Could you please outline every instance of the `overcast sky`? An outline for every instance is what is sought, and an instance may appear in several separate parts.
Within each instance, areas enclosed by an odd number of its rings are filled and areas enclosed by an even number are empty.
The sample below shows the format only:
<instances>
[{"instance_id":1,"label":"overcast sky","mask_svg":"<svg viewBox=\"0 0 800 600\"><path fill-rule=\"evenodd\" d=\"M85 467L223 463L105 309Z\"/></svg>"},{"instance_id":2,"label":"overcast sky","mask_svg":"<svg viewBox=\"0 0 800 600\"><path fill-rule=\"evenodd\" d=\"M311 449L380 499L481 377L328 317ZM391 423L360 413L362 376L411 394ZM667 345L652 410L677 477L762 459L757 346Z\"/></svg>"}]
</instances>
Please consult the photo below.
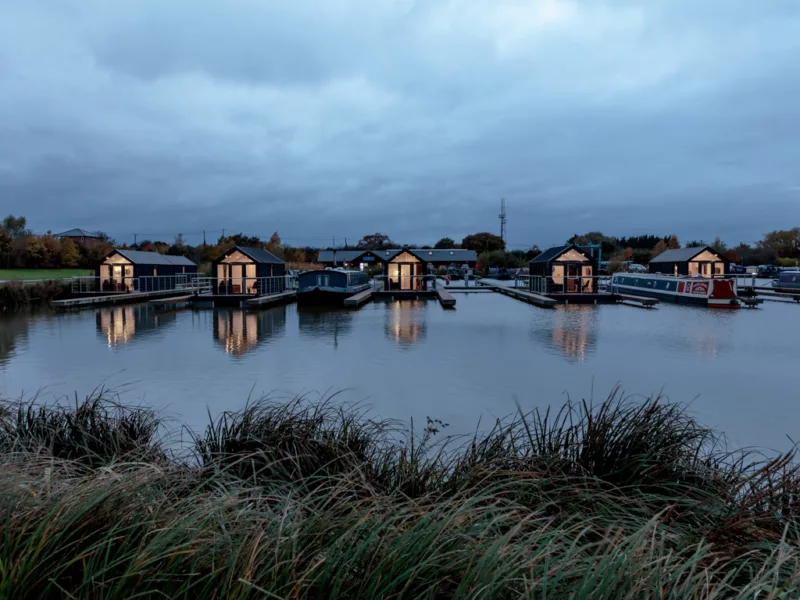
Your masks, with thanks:
<instances>
[{"instance_id":1,"label":"overcast sky","mask_svg":"<svg viewBox=\"0 0 800 600\"><path fill-rule=\"evenodd\" d=\"M428 243L481 230L499 231L499 200L507 197L510 245L553 245L573 233L599 229L611 235L676 232L682 239L722 237L732 243L757 240L767 230L800 225L800 7L797 0L231 0L212 2L197 0L0 0L0 213L25 214L34 230L101 229L119 240L147 237L171 240L178 231L197 242L204 228L215 239L223 229L268 237L275 229L290 243L320 245L380 230L400 242Z\"/></svg>"}]
</instances>

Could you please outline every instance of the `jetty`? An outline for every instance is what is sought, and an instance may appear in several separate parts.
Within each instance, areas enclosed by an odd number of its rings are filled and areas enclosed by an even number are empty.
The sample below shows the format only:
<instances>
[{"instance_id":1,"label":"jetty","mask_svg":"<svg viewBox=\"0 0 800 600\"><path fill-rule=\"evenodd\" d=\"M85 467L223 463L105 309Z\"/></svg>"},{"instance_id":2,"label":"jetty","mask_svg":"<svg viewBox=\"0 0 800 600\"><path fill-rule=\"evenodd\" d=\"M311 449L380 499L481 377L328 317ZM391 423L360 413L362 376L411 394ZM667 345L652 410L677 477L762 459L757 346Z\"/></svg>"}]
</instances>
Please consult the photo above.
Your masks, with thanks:
<instances>
[{"instance_id":1,"label":"jetty","mask_svg":"<svg viewBox=\"0 0 800 600\"><path fill-rule=\"evenodd\" d=\"M296 300L296 290L287 290L287 291L265 295L247 299L242 304L243 306L252 307L290 303Z\"/></svg>"},{"instance_id":2,"label":"jetty","mask_svg":"<svg viewBox=\"0 0 800 600\"><path fill-rule=\"evenodd\" d=\"M130 303L144 302L154 298L159 298L175 296L185 296L185 290L181 289L173 289L171 290L164 290L144 292L136 292L109 294L97 296L81 297L50 301L50 305L54 308L61 309L79 308L88 306L125 304Z\"/></svg>"},{"instance_id":3,"label":"jetty","mask_svg":"<svg viewBox=\"0 0 800 600\"><path fill-rule=\"evenodd\" d=\"M344 306L347 308L357 308L371 299L375 291L375 287L372 287L349 297L344 300Z\"/></svg>"},{"instance_id":4,"label":"jetty","mask_svg":"<svg viewBox=\"0 0 800 600\"><path fill-rule=\"evenodd\" d=\"M456 304L455 298L451 295L449 291L441 287L436 287L436 293L437 297L440 303L443 308L454 308Z\"/></svg>"}]
</instances>

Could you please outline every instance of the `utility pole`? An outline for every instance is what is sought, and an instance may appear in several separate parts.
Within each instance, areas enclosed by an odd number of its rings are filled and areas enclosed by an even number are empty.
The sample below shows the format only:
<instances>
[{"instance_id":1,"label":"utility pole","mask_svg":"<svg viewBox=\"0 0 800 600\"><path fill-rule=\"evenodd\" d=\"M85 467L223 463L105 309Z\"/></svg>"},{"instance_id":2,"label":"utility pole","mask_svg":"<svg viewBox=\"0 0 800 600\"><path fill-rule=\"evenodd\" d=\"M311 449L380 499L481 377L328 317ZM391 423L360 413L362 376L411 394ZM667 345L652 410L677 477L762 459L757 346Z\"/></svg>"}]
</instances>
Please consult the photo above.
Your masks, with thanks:
<instances>
[{"instance_id":1,"label":"utility pole","mask_svg":"<svg viewBox=\"0 0 800 600\"><path fill-rule=\"evenodd\" d=\"M203 245L206 246L206 232L207 231L203 230Z\"/></svg>"},{"instance_id":2,"label":"utility pole","mask_svg":"<svg viewBox=\"0 0 800 600\"><path fill-rule=\"evenodd\" d=\"M138 245L137 244L137 235L139 234L134 234L134 246Z\"/></svg>"},{"instance_id":3,"label":"utility pole","mask_svg":"<svg viewBox=\"0 0 800 600\"><path fill-rule=\"evenodd\" d=\"M505 243L506 224L507 220L506 213L506 205L505 198L501 198L501 211L499 216L501 227L500 232L500 236L504 243Z\"/></svg>"},{"instance_id":4,"label":"utility pole","mask_svg":"<svg viewBox=\"0 0 800 600\"><path fill-rule=\"evenodd\" d=\"M336 252L335 235L334 237L333 235L332 240L333 246L332 244L333 250L333 266L336 267Z\"/></svg>"}]
</instances>

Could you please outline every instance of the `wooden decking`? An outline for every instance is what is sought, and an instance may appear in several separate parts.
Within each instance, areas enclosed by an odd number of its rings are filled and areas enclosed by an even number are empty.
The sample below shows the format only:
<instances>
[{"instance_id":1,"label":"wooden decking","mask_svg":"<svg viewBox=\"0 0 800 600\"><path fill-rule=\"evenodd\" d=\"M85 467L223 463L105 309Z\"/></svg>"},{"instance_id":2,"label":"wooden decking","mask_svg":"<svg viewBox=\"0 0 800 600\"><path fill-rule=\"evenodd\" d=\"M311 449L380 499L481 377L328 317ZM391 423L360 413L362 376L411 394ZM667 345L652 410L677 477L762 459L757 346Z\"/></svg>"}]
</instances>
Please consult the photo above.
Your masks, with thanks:
<instances>
[{"instance_id":1,"label":"wooden decking","mask_svg":"<svg viewBox=\"0 0 800 600\"><path fill-rule=\"evenodd\" d=\"M296 299L296 290L290 290L282 292L248 299L243 304L249 307L261 306L273 304L278 304L292 302Z\"/></svg>"},{"instance_id":2,"label":"wooden decking","mask_svg":"<svg viewBox=\"0 0 800 600\"><path fill-rule=\"evenodd\" d=\"M372 296L375 291L375 288L370 288L368 289L353 295L349 297L344 300L344 306L347 308L356 308L371 299Z\"/></svg>"},{"instance_id":3,"label":"wooden decking","mask_svg":"<svg viewBox=\"0 0 800 600\"><path fill-rule=\"evenodd\" d=\"M494 290L505 295L542 307L552 307L559 303L557 300L549 297L537 294L531 292L503 286L491 286Z\"/></svg>"},{"instance_id":4,"label":"wooden decking","mask_svg":"<svg viewBox=\"0 0 800 600\"><path fill-rule=\"evenodd\" d=\"M65 309L110 304L123 304L141 302L151 299L156 298L185 295L186 290L182 289L175 289L173 290L166 290L146 292L137 292L75 298L51 301L50 305L54 308Z\"/></svg>"},{"instance_id":5,"label":"wooden decking","mask_svg":"<svg viewBox=\"0 0 800 600\"><path fill-rule=\"evenodd\" d=\"M659 300L655 298L645 297L627 294L616 294L620 301L625 302L629 302L641 304L643 307L651 308L658 304Z\"/></svg>"},{"instance_id":6,"label":"wooden decking","mask_svg":"<svg viewBox=\"0 0 800 600\"><path fill-rule=\"evenodd\" d=\"M454 308L456 304L455 298L451 295L449 291L441 287L436 287L436 294L438 299L443 308Z\"/></svg>"}]
</instances>

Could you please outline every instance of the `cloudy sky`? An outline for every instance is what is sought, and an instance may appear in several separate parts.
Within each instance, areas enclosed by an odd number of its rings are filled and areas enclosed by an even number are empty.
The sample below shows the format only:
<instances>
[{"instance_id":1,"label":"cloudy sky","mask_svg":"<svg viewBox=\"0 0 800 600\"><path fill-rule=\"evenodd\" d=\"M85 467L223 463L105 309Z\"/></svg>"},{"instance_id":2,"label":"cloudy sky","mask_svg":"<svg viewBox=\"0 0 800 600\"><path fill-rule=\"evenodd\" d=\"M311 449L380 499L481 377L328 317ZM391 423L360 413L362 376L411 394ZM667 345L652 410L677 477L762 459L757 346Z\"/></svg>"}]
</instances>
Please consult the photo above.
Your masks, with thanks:
<instances>
[{"instance_id":1,"label":"cloudy sky","mask_svg":"<svg viewBox=\"0 0 800 600\"><path fill-rule=\"evenodd\" d=\"M680 237L753 241L771 229L800 225L800 7L795 0L197 0L0 0L0 213L26 214L34 230L103 229L119 240L147 237L170 239L179 231L196 242L205 228L214 239L223 229L267 236L277 229L287 242L318 245L381 230L397 241L424 243L481 230L498 231L499 198L508 198L509 244L550 246L577 232L599 229L612 235L677 232Z\"/></svg>"}]
</instances>

